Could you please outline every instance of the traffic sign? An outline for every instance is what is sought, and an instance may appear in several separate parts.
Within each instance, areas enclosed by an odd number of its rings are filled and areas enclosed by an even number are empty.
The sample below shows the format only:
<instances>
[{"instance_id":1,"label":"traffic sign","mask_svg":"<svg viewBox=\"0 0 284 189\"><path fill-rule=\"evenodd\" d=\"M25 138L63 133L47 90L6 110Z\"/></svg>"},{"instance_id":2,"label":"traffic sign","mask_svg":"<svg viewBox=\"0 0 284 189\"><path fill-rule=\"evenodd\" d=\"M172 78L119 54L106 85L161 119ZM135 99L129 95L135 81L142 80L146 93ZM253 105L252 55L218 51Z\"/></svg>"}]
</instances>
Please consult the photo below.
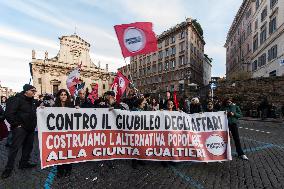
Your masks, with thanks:
<instances>
[{"instance_id":1,"label":"traffic sign","mask_svg":"<svg viewBox=\"0 0 284 189\"><path fill-rule=\"evenodd\" d=\"M216 89L216 87L217 87L215 83L211 83L210 88L212 89Z\"/></svg>"}]
</instances>

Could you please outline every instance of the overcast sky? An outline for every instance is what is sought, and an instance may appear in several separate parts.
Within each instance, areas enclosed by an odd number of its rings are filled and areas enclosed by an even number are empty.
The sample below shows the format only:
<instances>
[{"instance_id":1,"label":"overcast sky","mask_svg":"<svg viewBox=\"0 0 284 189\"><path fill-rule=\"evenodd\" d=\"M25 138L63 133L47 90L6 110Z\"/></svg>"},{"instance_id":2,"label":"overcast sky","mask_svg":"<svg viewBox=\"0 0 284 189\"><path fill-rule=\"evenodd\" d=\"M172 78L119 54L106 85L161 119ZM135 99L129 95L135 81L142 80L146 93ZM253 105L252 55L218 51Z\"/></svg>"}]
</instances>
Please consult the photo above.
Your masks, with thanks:
<instances>
[{"instance_id":1,"label":"overcast sky","mask_svg":"<svg viewBox=\"0 0 284 189\"><path fill-rule=\"evenodd\" d=\"M138 1L130 0L51 0L47 1L39 0L28 0L22 1L6 0L8 1L0 0L0 62L1 60L0 77L1 85L9 87L16 91L20 91L24 83L28 83L30 78L29 65L33 48L36 52L36 58L43 58L46 50L49 52L49 57L55 57L59 49L59 43L58 36L74 34L76 25L77 30L77 34L91 44L91 56L94 63L101 62L101 67L105 69L105 64L109 63L109 70L115 72L117 69L125 64L123 60L117 39L114 31L113 26L119 24L124 24L141 21L146 21L153 22L155 34L159 34L189 17L197 19L200 23L204 31L204 36L206 44L204 52L213 58L212 76L225 76L225 50L224 45L227 33L236 13L243 0L174 0L170 1L160 0L142 0Z\"/></svg>"}]
</instances>

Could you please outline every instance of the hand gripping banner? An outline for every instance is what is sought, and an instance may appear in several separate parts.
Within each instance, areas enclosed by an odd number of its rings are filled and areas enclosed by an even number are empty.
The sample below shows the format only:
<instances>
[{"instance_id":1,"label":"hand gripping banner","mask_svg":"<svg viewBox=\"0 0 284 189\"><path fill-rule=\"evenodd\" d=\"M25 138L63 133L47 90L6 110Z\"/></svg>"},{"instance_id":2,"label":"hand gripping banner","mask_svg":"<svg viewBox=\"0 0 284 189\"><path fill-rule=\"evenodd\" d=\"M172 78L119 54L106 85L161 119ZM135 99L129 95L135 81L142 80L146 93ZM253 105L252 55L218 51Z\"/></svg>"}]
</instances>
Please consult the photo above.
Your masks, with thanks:
<instances>
[{"instance_id":1,"label":"hand gripping banner","mask_svg":"<svg viewBox=\"0 0 284 189\"><path fill-rule=\"evenodd\" d=\"M223 161L232 160L227 118L224 112L211 112L191 115L179 112L155 111L132 112L124 110L93 109L53 108L38 108L37 113L38 134L41 163L41 168L62 164L75 163L89 161L95 161L119 159L136 159L158 161L187 161L208 162Z\"/></svg>"}]
</instances>

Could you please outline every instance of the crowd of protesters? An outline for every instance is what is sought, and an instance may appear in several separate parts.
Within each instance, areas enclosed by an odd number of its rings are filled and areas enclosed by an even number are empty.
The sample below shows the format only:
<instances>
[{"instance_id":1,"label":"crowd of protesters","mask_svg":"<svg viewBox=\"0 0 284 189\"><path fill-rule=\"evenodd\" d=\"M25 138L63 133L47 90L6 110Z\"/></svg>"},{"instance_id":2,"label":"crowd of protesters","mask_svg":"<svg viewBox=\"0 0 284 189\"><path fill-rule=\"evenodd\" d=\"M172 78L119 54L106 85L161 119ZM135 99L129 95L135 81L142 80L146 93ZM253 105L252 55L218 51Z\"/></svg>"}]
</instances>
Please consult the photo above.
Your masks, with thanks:
<instances>
[{"instance_id":1,"label":"crowd of protesters","mask_svg":"<svg viewBox=\"0 0 284 189\"><path fill-rule=\"evenodd\" d=\"M212 100L208 98L204 100L204 104L201 103L198 97L189 98L185 96L179 100L173 99L168 91L165 99L161 98L156 98L148 94L142 95L144 94L131 93L126 97L122 98L120 103L116 102L114 91L108 91L101 97L96 100L92 103L83 89L78 91L78 97L73 100L68 91L64 89L60 89L56 95L39 95L37 100L35 99L36 89L33 85L25 84L23 87L23 91L8 99L1 97L0 116L1 131L0 140L8 136L6 146L9 147L8 160L5 169L2 174L2 178L7 178L11 176L18 150L22 148L22 155L19 164L19 169L26 169L35 167L37 165L30 162L30 157L33 147L35 130L37 121L36 116L36 108L53 107L84 108L102 108L117 109L133 111L178 111L190 114L208 112L224 111L227 113L229 129L233 137L237 152L239 157L244 160L248 160L242 149L238 130L237 121L242 115L240 108L234 103L232 98L227 98L222 101L217 99ZM56 166L58 170L57 175L59 177L68 176L71 174L72 164ZM135 168L139 165L145 165L144 161L132 160L132 167ZM9 124L11 129L10 135L5 125L5 124ZM113 167L111 160L108 166ZM4 122L5 119L7 123Z\"/></svg>"}]
</instances>

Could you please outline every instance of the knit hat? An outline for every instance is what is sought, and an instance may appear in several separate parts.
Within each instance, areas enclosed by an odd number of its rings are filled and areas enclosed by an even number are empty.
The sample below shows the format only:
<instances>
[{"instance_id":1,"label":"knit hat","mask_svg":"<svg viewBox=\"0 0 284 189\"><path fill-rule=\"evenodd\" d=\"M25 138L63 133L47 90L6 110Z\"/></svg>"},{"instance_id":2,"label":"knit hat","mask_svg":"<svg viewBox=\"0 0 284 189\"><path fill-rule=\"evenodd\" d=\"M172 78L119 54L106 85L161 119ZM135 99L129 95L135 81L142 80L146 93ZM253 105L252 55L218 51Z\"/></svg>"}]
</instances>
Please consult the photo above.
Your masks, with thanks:
<instances>
[{"instance_id":1,"label":"knit hat","mask_svg":"<svg viewBox=\"0 0 284 189\"><path fill-rule=\"evenodd\" d=\"M190 100L196 103L199 103L199 99L196 97L194 98L193 98Z\"/></svg>"},{"instance_id":2,"label":"knit hat","mask_svg":"<svg viewBox=\"0 0 284 189\"><path fill-rule=\"evenodd\" d=\"M25 92L32 89L37 89L35 87L29 84L25 84L23 87L23 91Z\"/></svg>"}]
</instances>

